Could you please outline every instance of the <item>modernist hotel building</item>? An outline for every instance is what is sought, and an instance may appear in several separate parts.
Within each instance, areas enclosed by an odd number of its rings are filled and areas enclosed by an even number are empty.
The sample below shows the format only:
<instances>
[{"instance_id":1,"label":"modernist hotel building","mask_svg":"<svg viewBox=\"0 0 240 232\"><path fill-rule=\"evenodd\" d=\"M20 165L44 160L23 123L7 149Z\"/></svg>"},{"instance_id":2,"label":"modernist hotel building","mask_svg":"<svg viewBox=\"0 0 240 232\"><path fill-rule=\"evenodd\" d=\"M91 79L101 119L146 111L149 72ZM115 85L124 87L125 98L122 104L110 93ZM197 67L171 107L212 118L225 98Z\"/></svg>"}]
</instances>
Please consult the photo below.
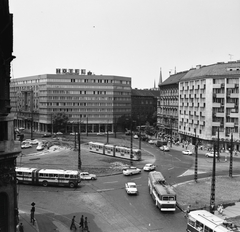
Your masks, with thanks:
<instances>
[{"instance_id":1,"label":"modernist hotel building","mask_svg":"<svg viewBox=\"0 0 240 232\"><path fill-rule=\"evenodd\" d=\"M204 145L213 145L213 142L220 141L220 147L223 147L229 150L231 137L233 135L234 149L239 150L240 140L240 122L239 103L240 95L239 91L240 69L240 61L234 61L226 63L218 63L206 66L198 66L194 69L189 70L179 81L179 99L178 132L182 139L191 141L195 137Z\"/></svg>"},{"instance_id":2,"label":"modernist hotel building","mask_svg":"<svg viewBox=\"0 0 240 232\"><path fill-rule=\"evenodd\" d=\"M119 117L123 115L131 115L131 78L127 77L102 75L94 75L90 72L85 76L85 70L81 70L81 75L78 69L57 69L55 74L48 74L11 79L10 91L12 112L15 116L15 126L30 129L31 125L34 131L45 132L51 132L52 128L52 117L55 113L64 112L69 118L69 122L73 125L80 122L82 132L99 132L114 131L114 124Z\"/></svg>"}]
</instances>

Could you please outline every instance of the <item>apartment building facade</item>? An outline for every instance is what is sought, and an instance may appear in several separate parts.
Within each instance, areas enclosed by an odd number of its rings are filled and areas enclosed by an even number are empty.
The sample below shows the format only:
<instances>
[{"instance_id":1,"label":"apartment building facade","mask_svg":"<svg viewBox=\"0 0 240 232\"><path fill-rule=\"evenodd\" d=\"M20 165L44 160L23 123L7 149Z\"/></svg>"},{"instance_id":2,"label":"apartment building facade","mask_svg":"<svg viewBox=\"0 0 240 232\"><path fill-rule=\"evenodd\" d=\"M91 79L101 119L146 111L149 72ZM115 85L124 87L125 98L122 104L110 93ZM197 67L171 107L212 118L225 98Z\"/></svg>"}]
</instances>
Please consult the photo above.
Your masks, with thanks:
<instances>
[{"instance_id":1,"label":"apartment building facade","mask_svg":"<svg viewBox=\"0 0 240 232\"><path fill-rule=\"evenodd\" d=\"M179 139L178 128L178 118L179 96L179 82L184 75L186 75L187 71L183 72L180 72L169 76L163 83L159 84L159 92L160 92L159 96L157 114L157 119L158 119L157 123L159 130L160 135L163 136L171 137L175 139Z\"/></svg>"},{"instance_id":2,"label":"apartment building facade","mask_svg":"<svg viewBox=\"0 0 240 232\"><path fill-rule=\"evenodd\" d=\"M197 141L205 146L212 146L218 139L218 131L219 133L220 148L228 149L230 145L231 134L233 137L234 149L239 150L240 136L239 129L239 97L240 61L235 62L221 63L205 66L198 66L194 69L189 70L181 79L179 82L179 105L178 120L179 124L178 131L182 139L192 142L197 137Z\"/></svg>"},{"instance_id":3,"label":"apartment building facade","mask_svg":"<svg viewBox=\"0 0 240 232\"><path fill-rule=\"evenodd\" d=\"M69 117L69 122L73 125L80 122L82 132L98 132L113 131L115 123L120 116L131 114L131 77L99 75L91 75L91 71L86 75L81 73L81 75L77 72L59 72L58 69L56 74L49 74L17 78L11 81L11 101L12 111L15 115L15 126L30 129L30 122L32 121L33 130L41 132L50 132L52 127L52 118L55 113L63 112Z\"/></svg>"}]
</instances>

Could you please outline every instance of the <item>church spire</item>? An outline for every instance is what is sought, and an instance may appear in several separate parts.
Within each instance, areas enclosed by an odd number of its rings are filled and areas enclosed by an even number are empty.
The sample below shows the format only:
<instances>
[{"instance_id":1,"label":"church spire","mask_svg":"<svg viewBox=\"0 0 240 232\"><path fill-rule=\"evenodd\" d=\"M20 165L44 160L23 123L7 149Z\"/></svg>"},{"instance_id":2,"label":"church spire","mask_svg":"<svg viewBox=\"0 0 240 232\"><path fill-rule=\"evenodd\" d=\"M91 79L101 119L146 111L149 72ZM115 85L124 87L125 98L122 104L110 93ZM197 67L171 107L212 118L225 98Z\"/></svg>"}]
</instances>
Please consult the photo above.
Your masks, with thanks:
<instances>
[{"instance_id":1,"label":"church spire","mask_svg":"<svg viewBox=\"0 0 240 232\"><path fill-rule=\"evenodd\" d=\"M154 79L154 89L156 89L156 84Z\"/></svg>"}]
</instances>

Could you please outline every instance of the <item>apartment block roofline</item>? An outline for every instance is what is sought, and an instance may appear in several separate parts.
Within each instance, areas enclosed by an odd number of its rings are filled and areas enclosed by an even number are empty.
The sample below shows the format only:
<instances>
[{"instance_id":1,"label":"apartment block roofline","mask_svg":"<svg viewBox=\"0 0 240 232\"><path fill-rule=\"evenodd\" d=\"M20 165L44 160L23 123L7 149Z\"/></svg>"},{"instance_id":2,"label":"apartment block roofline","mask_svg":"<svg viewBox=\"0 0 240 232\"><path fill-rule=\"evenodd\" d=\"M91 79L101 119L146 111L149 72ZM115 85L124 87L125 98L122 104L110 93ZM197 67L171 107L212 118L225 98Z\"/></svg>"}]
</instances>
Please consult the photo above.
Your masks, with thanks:
<instances>
[{"instance_id":1,"label":"apartment block roofline","mask_svg":"<svg viewBox=\"0 0 240 232\"><path fill-rule=\"evenodd\" d=\"M168 85L172 84L176 84L180 82L179 81L189 72L187 71L181 71L183 72L179 72L175 74L169 76L160 86Z\"/></svg>"}]
</instances>

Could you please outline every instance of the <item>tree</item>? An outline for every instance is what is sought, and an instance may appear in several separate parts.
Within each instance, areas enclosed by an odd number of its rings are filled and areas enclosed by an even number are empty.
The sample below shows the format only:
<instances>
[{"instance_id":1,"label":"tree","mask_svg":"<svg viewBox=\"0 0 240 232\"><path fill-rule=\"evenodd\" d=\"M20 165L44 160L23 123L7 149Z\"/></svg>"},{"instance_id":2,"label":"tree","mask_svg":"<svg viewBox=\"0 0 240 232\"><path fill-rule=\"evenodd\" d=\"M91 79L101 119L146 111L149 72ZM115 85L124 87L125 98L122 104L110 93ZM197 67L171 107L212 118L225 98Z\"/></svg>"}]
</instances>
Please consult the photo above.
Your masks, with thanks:
<instances>
[{"instance_id":1,"label":"tree","mask_svg":"<svg viewBox=\"0 0 240 232\"><path fill-rule=\"evenodd\" d=\"M64 113L57 113L53 115L53 123L54 131L58 131L65 132L65 130L67 126L68 121L69 119L67 115L63 112Z\"/></svg>"}]
</instances>

